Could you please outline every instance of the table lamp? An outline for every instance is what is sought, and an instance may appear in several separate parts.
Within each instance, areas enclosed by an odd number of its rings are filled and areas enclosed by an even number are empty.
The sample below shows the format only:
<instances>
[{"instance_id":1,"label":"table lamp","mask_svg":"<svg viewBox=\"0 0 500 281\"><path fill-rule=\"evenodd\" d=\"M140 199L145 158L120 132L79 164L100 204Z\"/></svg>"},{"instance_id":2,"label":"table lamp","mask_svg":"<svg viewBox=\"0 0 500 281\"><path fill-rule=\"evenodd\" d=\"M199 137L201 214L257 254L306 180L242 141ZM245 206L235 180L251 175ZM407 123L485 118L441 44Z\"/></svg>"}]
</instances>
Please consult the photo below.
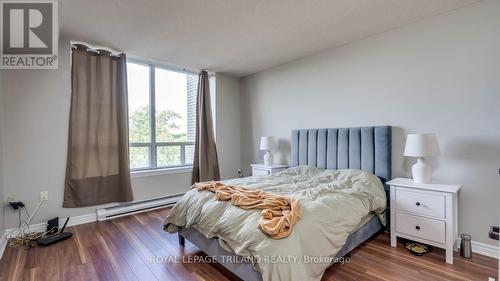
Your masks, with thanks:
<instances>
[{"instance_id":1,"label":"table lamp","mask_svg":"<svg viewBox=\"0 0 500 281\"><path fill-rule=\"evenodd\" d=\"M404 152L404 156L413 157L417 157L417 162L412 167L412 171L413 181L416 183L430 183L432 179L432 169L430 165L425 162L425 157L438 156L440 155L440 150L438 144L437 139L435 134L408 134L405 148Z\"/></svg>"},{"instance_id":2,"label":"table lamp","mask_svg":"<svg viewBox=\"0 0 500 281\"><path fill-rule=\"evenodd\" d=\"M261 136L260 149L262 151L266 151L266 153L264 156L264 165L267 166L272 166L273 162L273 156L271 152L271 151L274 147L274 137L264 136L262 138Z\"/></svg>"}]
</instances>

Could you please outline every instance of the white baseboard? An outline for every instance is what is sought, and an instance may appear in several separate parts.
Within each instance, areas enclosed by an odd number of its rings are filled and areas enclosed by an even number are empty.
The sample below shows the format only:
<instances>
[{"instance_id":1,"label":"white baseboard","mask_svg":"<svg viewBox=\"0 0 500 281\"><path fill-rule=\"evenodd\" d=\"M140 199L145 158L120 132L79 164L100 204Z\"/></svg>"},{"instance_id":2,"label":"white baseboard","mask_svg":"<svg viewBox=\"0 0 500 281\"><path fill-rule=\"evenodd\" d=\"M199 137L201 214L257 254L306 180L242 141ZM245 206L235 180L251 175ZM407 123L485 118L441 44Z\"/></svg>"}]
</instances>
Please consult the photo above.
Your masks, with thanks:
<instances>
[{"instance_id":1,"label":"white baseboard","mask_svg":"<svg viewBox=\"0 0 500 281\"><path fill-rule=\"evenodd\" d=\"M471 242L473 252L483 255L498 259L500 258L500 250L498 246L495 246L487 244L474 241Z\"/></svg>"},{"instance_id":2,"label":"white baseboard","mask_svg":"<svg viewBox=\"0 0 500 281\"><path fill-rule=\"evenodd\" d=\"M472 252L494 258L499 259L500 259L500 248L498 245L496 246L479 242L475 241L471 241ZM457 251L459 251L461 240L459 237L457 240Z\"/></svg>"},{"instance_id":3,"label":"white baseboard","mask_svg":"<svg viewBox=\"0 0 500 281\"><path fill-rule=\"evenodd\" d=\"M72 217L71 217L69 221L67 226L73 226L88 223L97 221L97 218L96 213L92 213L90 214L83 215ZM64 224L65 220L66 219L60 219L59 224L60 225Z\"/></svg>"}]
</instances>

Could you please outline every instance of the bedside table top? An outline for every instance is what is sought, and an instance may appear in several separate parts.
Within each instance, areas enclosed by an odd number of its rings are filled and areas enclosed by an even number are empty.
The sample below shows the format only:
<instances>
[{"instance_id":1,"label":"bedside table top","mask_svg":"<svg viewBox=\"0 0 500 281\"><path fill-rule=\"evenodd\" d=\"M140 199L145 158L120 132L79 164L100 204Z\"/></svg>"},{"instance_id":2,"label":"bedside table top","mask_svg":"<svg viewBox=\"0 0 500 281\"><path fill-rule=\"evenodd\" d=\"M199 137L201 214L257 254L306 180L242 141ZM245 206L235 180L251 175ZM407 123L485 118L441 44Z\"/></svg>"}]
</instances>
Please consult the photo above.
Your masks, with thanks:
<instances>
[{"instance_id":1,"label":"bedside table top","mask_svg":"<svg viewBox=\"0 0 500 281\"><path fill-rule=\"evenodd\" d=\"M267 166L262 163L258 163L256 164L252 164L249 166L253 167L262 168L270 169L287 168L290 166L282 164Z\"/></svg>"},{"instance_id":2,"label":"bedside table top","mask_svg":"<svg viewBox=\"0 0 500 281\"><path fill-rule=\"evenodd\" d=\"M414 183L412 179L406 178L396 178L389 181L385 183L388 185L392 185L406 187L426 190L435 191L447 192L452 193L456 193L460 190L461 186L459 185L450 185L440 184L430 183L428 184Z\"/></svg>"}]
</instances>

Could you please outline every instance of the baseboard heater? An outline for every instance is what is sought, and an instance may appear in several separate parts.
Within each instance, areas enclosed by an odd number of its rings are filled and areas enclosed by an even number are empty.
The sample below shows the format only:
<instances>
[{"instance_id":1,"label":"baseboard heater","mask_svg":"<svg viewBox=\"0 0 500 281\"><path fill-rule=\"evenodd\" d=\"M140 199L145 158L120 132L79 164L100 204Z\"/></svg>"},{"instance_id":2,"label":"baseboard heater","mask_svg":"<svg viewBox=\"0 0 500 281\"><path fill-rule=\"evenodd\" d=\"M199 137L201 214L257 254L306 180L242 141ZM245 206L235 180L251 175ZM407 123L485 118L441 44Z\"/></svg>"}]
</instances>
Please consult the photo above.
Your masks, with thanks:
<instances>
[{"instance_id":1,"label":"baseboard heater","mask_svg":"<svg viewBox=\"0 0 500 281\"><path fill-rule=\"evenodd\" d=\"M121 204L104 208L97 209L97 220L102 221L114 218L138 213L152 210L162 208L173 205L182 197L182 193L178 195L169 196L163 197L155 198L139 201L128 203Z\"/></svg>"}]
</instances>

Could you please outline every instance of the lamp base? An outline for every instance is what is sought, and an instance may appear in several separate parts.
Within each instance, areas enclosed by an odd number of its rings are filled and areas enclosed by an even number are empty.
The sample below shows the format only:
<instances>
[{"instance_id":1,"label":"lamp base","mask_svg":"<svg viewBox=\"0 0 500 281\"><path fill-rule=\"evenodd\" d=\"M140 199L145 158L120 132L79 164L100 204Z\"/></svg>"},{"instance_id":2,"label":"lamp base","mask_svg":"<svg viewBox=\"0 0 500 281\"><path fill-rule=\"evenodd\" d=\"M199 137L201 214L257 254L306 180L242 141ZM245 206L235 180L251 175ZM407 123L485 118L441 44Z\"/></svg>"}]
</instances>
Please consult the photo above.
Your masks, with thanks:
<instances>
[{"instance_id":1,"label":"lamp base","mask_svg":"<svg viewBox=\"0 0 500 281\"><path fill-rule=\"evenodd\" d=\"M273 162L273 156L271 152L269 151L268 150L264 156L264 165L267 166L272 166Z\"/></svg>"},{"instance_id":2,"label":"lamp base","mask_svg":"<svg viewBox=\"0 0 500 281\"><path fill-rule=\"evenodd\" d=\"M412 171L413 181L416 183L431 183L432 179L432 170L431 166L426 163L425 164L424 158L419 157L418 159L417 157L417 163L415 163L412 167Z\"/></svg>"}]
</instances>

